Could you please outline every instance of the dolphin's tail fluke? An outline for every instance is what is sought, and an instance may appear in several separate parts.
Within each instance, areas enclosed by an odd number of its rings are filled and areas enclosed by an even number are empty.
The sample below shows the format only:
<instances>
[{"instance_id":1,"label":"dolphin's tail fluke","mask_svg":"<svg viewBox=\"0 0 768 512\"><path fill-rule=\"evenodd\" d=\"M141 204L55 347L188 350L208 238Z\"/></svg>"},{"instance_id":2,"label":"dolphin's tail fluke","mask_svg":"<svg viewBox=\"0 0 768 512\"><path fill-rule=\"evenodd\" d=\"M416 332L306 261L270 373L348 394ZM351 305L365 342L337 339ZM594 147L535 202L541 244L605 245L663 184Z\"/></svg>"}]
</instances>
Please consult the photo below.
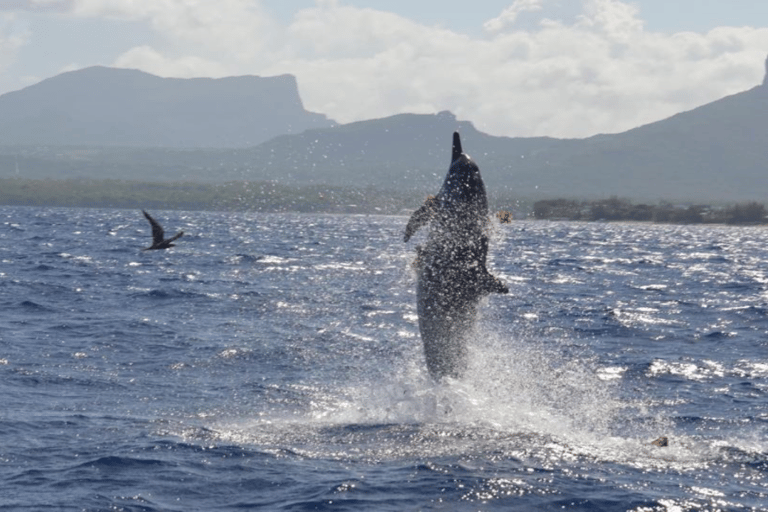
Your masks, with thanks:
<instances>
[{"instance_id":1,"label":"dolphin's tail fluke","mask_svg":"<svg viewBox=\"0 0 768 512\"><path fill-rule=\"evenodd\" d=\"M458 132L454 132L453 136L452 157L451 162L455 161L460 157L463 152L461 144L460 136Z\"/></svg>"}]
</instances>

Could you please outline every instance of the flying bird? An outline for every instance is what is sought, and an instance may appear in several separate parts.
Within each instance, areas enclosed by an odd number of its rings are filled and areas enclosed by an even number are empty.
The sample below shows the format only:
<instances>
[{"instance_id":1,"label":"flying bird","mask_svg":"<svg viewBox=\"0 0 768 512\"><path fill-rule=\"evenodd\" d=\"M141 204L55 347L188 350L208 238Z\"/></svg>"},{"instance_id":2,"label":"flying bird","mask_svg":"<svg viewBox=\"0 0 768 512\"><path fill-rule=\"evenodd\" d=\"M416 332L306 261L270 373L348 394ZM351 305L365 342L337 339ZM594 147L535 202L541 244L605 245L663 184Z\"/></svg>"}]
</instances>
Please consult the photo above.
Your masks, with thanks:
<instances>
[{"instance_id":1,"label":"flying bird","mask_svg":"<svg viewBox=\"0 0 768 512\"><path fill-rule=\"evenodd\" d=\"M181 231L169 239L164 239L164 231L161 225L149 214L144 210L142 210L143 214L150 223L152 227L153 242L151 246L143 249L144 250L154 250L165 249L176 246L172 242L183 236L183 231Z\"/></svg>"}]
</instances>

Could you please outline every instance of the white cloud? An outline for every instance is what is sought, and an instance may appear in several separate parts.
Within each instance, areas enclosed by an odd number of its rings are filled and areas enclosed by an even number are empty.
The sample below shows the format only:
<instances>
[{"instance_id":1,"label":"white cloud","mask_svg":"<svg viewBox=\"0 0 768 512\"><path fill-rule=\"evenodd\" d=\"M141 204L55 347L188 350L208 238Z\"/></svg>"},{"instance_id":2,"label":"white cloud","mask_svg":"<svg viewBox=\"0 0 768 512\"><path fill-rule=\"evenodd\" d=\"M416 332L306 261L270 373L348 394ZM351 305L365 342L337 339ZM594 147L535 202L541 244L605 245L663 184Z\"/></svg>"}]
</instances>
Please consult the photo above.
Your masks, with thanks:
<instances>
[{"instance_id":1,"label":"white cloud","mask_svg":"<svg viewBox=\"0 0 768 512\"><path fill-rule=\"evenodd\" d=\"M304 10L289 29L295 45L322 41L321 51L310 57L293 56L275 63L271 69L297 74L306 105L343 122L388 115L397 112L432 112L448 109L492 134L582 137L596 133L622 131L694 107L759 83L768 37L768 29L724 28L705 34L665 34L646 32L634 6L617 0L585 0L582 13L572 24L545 20L534 30L501 29L488 39L474 38L433 27L422 26L394 15L333 5ZM518 12L537 9L544 2L513 3Z\"/></svg>"},{"instance_id":2,"label":"white cloud","mask_svg":"<svg viewBox=\"0 0 768 512\"><path fill-rule=\"evenodd\" d=\"M515 136L546 135L560 137L579 137L601 132L617 132L650 122L759 84L768 42L768 28L724 27L705 33L664 34L646 31L637 9L627 0L583 0L580 16L565 22L550 15L560 0L518 0L484 25L488 35L476 37L418 23L392 13L352 7L335 0L317 1L314 7L299 11L289 24L282 26L266 14L258 2L245 0L155 0L147 3L128 0L67 0L71 15L122 19L148 24L159 38L150 45L128 49L114 60L113 65L138 68L163 76L209 76L292 73L297 76L305 106L342 122L380 117L402 112L435 112L448 109L487 132ZM515 22L521 13L540 17L537 24L519 28Z\"/></svg>"},{"instance_id":3,"label":"white cloud","mask_svg":"<svg viewBox=\"0 0 768 512\"><path fill-rule=\"evenodd\" d=\"M4 13L0 12L0 71L6 68L16 57L18 50L28 42L30 35L29 31L17 23L16 16L11 13Z\"/></svg>"},{"instance_id":4,"label":"white cloud","mask_svg":"<svg viewBox=\"0 0 768 512\"><path fill-rule=\"evenodd\" d=\"M226 69L236 70L260 65L267 54L273 50L266 45L276 36L277 25L262 11L259 2L248 0L158 0L137 2L133 0L72 0L71 13L76 16L89 17L103 17L146 23L165 41L162 48L149 48L145 46L131 49L116 59L116 62L141 64L140 56L144 55L154 71L164 76L188 76L185 72L202 72L210 76L220 74ZM161 60L170 66L163 71L159 66Z\"/></svg>"},{"instance_id":5,"label":"white cloud","mask_svg":"<svg viewBox=\"0 0 768 512\"><path fill-rule=\"evenodd\" d=\"M66 9L70 2L70 0L0 0L0 10L9 11L42 11Z\"/></svg>"},{"instance_id":6,"label":"white cloud","mask_svg":"<svg viewBox=\"0 0 768 512\"><path fill-rule=\"evenodd\" d=\"M228 74L228 69L217 62L191 55L174 58L169 58L149 46L140 46L133 48L119 56L112 65L116 67L124 68L139 69L152 74L160 76L187 77L196 77L203 76L220 77Z\"/></svg>"},{"instance_id":7,"label":"white cloud","mask_svg":"<svg viewBox=\"0 0 768 512\"><path fill-rule=\"evenodd\" d=\"M578 25L588 30L592 29L612 39L626 43L631 42L634 38L642 33L643 23L638 17L638 9L632 5L619 0L586 0L584 4L584 14L579 17Z\"/></svg>"},{"instance_id":8,"label":"white cloud","mask_svg":"<svg viewBox=\"0 0 768 512\"><path fill-rule=\"evenodd\" d=\"M483 28L489 32L498 32L514 24L517 20L520 13L525 12L541 11L544 0L515 0L511 6L503 10L499 16L484 23Z\"/></svg>"}]
</instances>

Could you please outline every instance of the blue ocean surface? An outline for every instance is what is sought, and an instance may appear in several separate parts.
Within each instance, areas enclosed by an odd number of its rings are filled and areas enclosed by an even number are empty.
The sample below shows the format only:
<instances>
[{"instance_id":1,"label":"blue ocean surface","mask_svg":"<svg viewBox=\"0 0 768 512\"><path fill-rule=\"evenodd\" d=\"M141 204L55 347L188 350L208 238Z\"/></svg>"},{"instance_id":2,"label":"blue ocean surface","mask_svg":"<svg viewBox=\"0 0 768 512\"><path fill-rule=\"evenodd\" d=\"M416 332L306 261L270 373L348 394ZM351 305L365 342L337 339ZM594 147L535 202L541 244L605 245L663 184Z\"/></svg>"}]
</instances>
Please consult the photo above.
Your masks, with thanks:
<instances>
[{"instance_id":1,"label":"blue ocean surface","mask_svg":"<svg viewBox=\"0 0 768 512\"><path fill-rule=\"evenodd\" d=\"M418 331L412 262L419 239L401 243L406 217L151 211L170 235L182 229L186 235L169 251L140 251L150 243L150 228L140 211L0 207L0 510L121 511L500 511L561 510L640 511L765 510L768 502L768 230L761 227L687 226L519 221L491 227L490 267L510 286L510 294L486 298L470 348L470 369L465 380L434 383L427 375ZM660 435L670 439L667 448L650 445Z\"/></svg>"}]
</instances>

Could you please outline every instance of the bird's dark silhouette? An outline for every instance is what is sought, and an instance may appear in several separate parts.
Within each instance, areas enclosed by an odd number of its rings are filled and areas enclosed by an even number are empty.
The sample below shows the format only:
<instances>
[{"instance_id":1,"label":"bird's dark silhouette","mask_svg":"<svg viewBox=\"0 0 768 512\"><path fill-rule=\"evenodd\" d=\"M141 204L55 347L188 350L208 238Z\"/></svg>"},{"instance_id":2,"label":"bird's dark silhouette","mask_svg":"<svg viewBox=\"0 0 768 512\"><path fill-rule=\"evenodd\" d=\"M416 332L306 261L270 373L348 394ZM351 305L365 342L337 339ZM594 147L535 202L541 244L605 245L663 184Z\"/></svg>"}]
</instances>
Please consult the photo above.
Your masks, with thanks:
<instances>
[{"instance_id":1,"label":"bird's dark silhouette","mask_svg":"<svg viewBox=\"0 0 768 512\"><path fill-rule=\"evenodd\" d=\"M161 225L149 214L144 210L142 210L143 214L150 223L152 227L153 242L151 246L143 249L144 250L154 250L165 249L176 246L172 242L183 236L183 231L181 231L169 239L164 239L164 231Z\"/></svg>"}]
</instances>

